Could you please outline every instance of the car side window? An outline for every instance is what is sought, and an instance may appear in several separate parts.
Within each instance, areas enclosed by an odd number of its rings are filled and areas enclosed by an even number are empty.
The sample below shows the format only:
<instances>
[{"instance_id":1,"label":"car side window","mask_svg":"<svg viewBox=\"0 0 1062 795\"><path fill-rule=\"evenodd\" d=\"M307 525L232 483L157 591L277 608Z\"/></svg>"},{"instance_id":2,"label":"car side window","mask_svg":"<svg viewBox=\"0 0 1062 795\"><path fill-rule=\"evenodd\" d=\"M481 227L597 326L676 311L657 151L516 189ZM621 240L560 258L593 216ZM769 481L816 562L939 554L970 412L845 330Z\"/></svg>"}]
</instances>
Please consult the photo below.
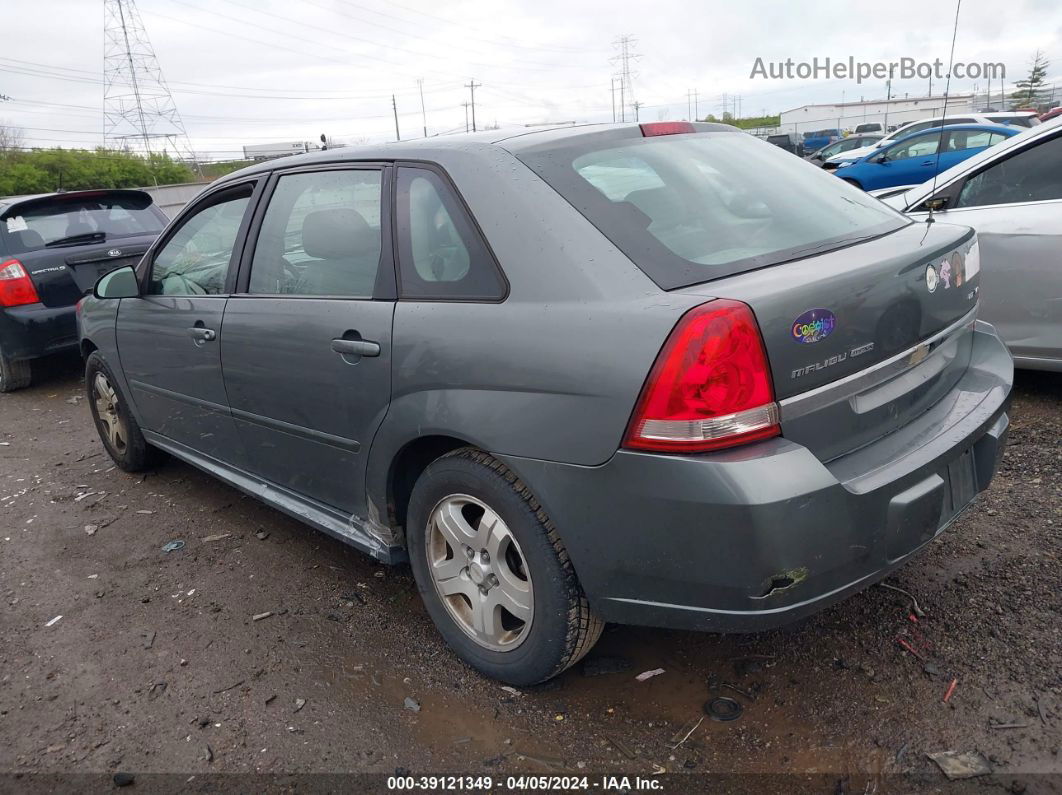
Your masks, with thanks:
<instances>
[{"instance_id":1,"label":"car side window","mask_svg":"<svg viewBox=\"0 0 1062 795\"><path fill-rule=\"evenodd\" d=\"M455 300L499 300L505 297L507 287L493 256L464 207L449 185L432 170L414 167L401 167L398 171L396 198L397 213L396 220L399 259L400 293L403 298Z\"/></svg>"},{"instance_id":2,"label":"car side window","mask_svg":"<svg viewBox=\"0 0 1062 795\"><path fill-rule=\"evenodd\" d=\"M930 132L916 137L904 144L894 147L885 154L889 161L901 160L916 157L921 157L936 154L941 136L938 132Z\"/></svg>"},{"instance_id":3,"label":"car side window","mask_svg":"<svg viewBox=\"0 0 1062 795\"><path fill-rule=\"evenodd\" d=\"M967 180L960 192L954 207L959 208L1062 199L1062 135L1056 135L1051 139L1026 149L989 166Z\"/></svg>"},{"instance_id":4,"label":"car side window","mask_svg":"<svg viewBox=\"0 0 1062 795\"><path fill-rule=\"evenodd\" d=\"M245 188L228 193L187 217L176 231L158 251L153 259L147 293L151 295L218 295L225 292L225 285L236 241L254 189L248 184Z\"/></svg>"},{"instance_id":5,"label":"car side window","mask_svg":"<svg viewBox=\"0 0 1062 795\"><path fill-rule=\"evenodd\" d=\"M373 294L380 265L382 247L381 215L382 171L378 169L343 169L287 174L280 177L266 209L252 259L248 292L254 294L280 294L371 298Z\"/></svg>"},{"instance_id":6,"label":"car side window","mask_svg":"<svg viewBox=\"0 0 1062 795\"><path fill-rule=\"evenodd\" d=\"M992 142L993 133L986 131L959 131L952 131L947 134L944 150L948 152L963 151L969 149L988 147Z\"/></svg>"},{"instance_id":7,"label":"car side window","mask_svg":"<svg viewBox=\"0 0 1062 795\"><path fill-rule=\"evenodd\" d=\"M929 128L932 123L930 122L915 123L909 127L902 130L902 135L909 135Z\"/></svg>"}]
</instances>

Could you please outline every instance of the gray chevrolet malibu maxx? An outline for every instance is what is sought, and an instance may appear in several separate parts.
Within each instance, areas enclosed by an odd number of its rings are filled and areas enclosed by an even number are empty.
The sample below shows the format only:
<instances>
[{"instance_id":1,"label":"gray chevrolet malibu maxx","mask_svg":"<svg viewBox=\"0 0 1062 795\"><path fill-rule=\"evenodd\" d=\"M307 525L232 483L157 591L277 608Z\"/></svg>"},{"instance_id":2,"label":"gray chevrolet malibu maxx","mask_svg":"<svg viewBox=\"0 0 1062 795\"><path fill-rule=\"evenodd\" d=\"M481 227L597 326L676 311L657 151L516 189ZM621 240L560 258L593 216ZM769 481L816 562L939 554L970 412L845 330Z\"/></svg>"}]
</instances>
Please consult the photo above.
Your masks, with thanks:
<instances>
[{"instance_id":1,"label":"gray chevrolet malibu maxx","mask_svg":"<svg viewBox=\"0 0 1062 795\"><path fill-rule=\"evenodd\" d=\"M914 222L830 175L731 127L662 122L495 133L317 153L260 164L213 183L174 220L138 265L108 274L79 308L90 410L108 452L125 471L140 470L162 450L388 563L409 562L430 617L460 658L492 677L522 686L552 677L587 653L607 621L715 631L750 631L791 622L878 581L937 535L988 485L1005 441L1013 362L992 328L976 319L980 278L977 240L967 228Z\"/></svg>"}]
</instances>

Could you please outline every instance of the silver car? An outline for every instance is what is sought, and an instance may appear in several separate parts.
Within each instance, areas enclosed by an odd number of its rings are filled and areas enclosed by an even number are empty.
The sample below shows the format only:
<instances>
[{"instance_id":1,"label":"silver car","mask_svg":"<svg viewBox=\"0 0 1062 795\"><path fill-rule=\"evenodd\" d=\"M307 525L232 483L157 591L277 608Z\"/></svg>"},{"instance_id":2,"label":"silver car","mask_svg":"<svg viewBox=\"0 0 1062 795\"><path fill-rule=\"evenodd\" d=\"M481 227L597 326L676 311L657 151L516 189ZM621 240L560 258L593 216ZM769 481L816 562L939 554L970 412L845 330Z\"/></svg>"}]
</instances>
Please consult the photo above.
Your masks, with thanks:
<instances>
[{"instance_id":1,"label":"silver car","mask_svg":"<svg viewBox=\"0 0 1062 795\"><path fill-rule=\"evenodd\" d=\"M894 189L877 194L884 202L923 221L932 207L938 220L972 227L978 232L983 268L981 317L995 326L1013 353L1018 368L1062 371L1062 268L1059 261L1062 248L1062 125L1061 120L1034 127L941 173L936 180L901 192Z\"/></svg>"}]
</instances>

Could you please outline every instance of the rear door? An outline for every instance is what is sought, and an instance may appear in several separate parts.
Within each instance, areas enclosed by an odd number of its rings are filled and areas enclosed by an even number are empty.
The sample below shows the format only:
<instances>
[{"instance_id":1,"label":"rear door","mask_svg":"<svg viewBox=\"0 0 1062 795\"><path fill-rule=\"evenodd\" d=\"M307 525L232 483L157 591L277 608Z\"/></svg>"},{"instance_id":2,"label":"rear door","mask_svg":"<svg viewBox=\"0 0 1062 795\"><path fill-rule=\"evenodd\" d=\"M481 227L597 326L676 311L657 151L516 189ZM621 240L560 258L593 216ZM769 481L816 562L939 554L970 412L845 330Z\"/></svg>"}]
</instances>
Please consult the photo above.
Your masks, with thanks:
<instances>
[{"instance_id":1,"label":"rear door","mask_svg":"<svg viewBox=\"0 0 1062 795\"><path fill-rule=\"evenodd\" d=\"M254 246L249 246L240 277L240 289L226 308L221 345L226 389L238 433L246 453L244 467L264 479L350 515L365 515L364 470L369 444L388 407L390 391L391 332L395 303L395 281L386 202L389 169L379 165L343 165L282 172L272 180L268 202L258 214Z\"/></svg>"},{"instance_id":2,"label":"rear door","mask_svg":"<svg viewBox=\"0 0 1062 795\"><path fill-rule=\"evenodd\" d=\"M238 440L227 403L220 358L223 315L235 278L235 267L246 232L257 184L251 181L213 191L190 207L167 233L141 271L142 297L120 301L117 323L117 342L122 366L144 428L203 455L233 464L237 459Z\"/></svg>"}]
</instances>

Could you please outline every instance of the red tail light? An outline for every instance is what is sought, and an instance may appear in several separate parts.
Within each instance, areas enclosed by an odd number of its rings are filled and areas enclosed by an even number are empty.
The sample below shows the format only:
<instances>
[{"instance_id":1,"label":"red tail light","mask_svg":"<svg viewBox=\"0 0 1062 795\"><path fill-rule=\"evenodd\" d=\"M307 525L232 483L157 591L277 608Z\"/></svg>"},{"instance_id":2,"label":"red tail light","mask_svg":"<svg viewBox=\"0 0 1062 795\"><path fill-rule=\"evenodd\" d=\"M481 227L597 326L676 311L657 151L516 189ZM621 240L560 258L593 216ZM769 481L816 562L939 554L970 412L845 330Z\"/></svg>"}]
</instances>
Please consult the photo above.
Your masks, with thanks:
<instances>
[{"instance_id":1,"label":"red tail light","mask_svg":"<svg viewBox=\"0 0 1062 795\"><path fill-rule=\"evenodd\" d=\"M729 300L716 300L690 310L683 316L663 347L644 386L628 428L624 444L628 448L666 452L705 452L772 437L780 434L778 406L775 402L768 363L757 323L749 307L743 303Z\"/></svg>"},{"instance_id":2,"label":"red tail light","mask_svg":"<svg viewBox=\"0 0 1062 795\"><path fill-rule=\"evenodd\" d=\"M22 263L15 259L0 262L0 306L10 307L28 304L36 303L40 300L34 285Z\"/></svg>"},{"instance_id":3,"label":"red tail light","mask_svg":"<svg viewBox=\"0 0 1062 795\"><path fill-rule=\"evenodd\" d=\"M643 137L688 133L693 133L697 130L691 122L653 122L640 124L640 126Z\"/></svg>"}]
</instances>

